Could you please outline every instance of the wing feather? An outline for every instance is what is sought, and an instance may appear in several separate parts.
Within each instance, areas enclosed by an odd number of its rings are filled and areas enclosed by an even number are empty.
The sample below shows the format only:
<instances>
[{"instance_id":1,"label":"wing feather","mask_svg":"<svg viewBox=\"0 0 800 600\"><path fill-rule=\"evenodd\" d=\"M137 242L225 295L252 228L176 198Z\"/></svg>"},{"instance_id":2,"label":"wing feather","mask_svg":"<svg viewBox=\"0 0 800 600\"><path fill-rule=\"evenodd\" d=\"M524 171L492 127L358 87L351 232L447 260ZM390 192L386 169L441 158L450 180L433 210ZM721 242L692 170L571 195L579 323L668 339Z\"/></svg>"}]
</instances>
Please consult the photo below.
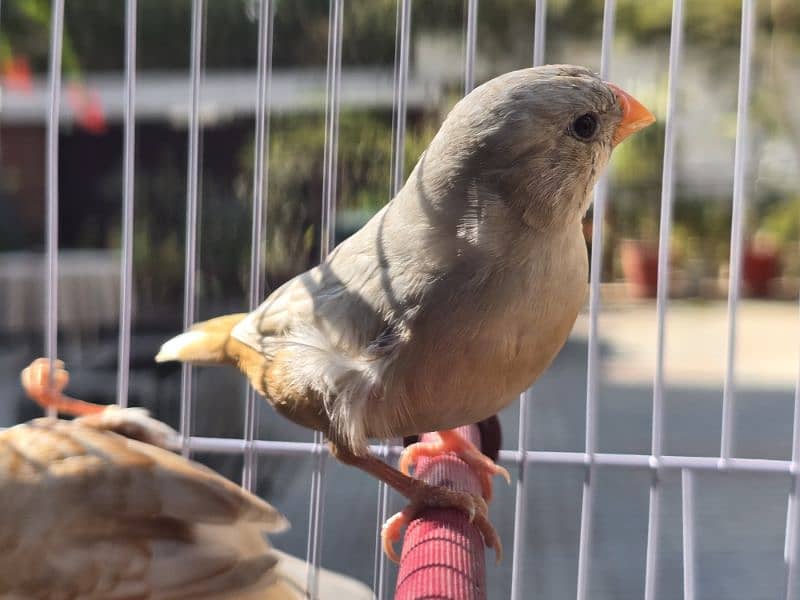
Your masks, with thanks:
<instances>
[{"instance_id":1,"label":"wing feather","mask_svg":"<svg viewBox=\"0 0 800 600\"><path fill-rule=\"evenodd\" d=\"M265 591L274 579L277 560L262 533L285 529L287 521L275 508L204 467L185 460L169 451L75 422L41 419L0 432L0 501L4 507L0 538L0 596L35 598L238 598L239 590L255 586Z\"/></svg>"}]
</instances>

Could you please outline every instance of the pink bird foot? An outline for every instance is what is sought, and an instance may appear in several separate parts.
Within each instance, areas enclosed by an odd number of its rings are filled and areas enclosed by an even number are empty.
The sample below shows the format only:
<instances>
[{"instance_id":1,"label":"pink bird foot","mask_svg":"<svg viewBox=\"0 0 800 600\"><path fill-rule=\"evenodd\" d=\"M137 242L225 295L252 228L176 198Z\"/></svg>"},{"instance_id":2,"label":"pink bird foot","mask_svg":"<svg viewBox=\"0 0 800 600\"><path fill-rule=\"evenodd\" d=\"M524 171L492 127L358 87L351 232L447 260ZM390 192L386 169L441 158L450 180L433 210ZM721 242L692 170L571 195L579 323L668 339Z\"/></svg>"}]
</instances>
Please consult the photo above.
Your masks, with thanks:
<instances>
[{"instance_id":1,"label":"pink bird foot","mask_svg":"<svg viewBox=\"0 0 800 600\"><path fill-rule=\"evenodd\" d=\"M46 358L38 358L21 372L21 383L27 395L44 409L55 408L58 412L74 416L92 415L105 411L105 406L87 402L66 396L62 392L69 382L69 374L64 368L64 362L56 359L52 362L54 369L51 383L50 378L51 362Z\"/></svg>"},{"instance_id":2,"label":"pink bird foot","mask_svg":"<svg viewBox=\"0 0 800 600\"><path fill-rule=\"evenodd\" d=\"M427 507L440 508L454 508L464 512L469 516L469 521L477 527L481 534L487 547L491 548L495 551L497 563L502 560L503 549L499 536L488 518L488 506L482 497L466 492L453 490L443 487L420 483L410 498L410 502L402 511L395 514L386 521L382 528L381 534L383 550L392 561L399 562L400 558L395 549L395 543L400 540L403 529Z\"/></svg>"},{"instance_id":3,"label":"pink bird foot","mask_svg":"<svg viewBox=\"0 0 800 600\"><path fill-rule=\"evenodd\" d=\"M476 471L479 477L483 496L487 502L491 500L493 495L492 476L501 475L510 485L511 481L509 472L482 453L470 442L453 430L438 431L439 442L417 442L406 447L401 454L398 467L401 472L407 475L410 473L410 467L416 463L420 457L433 457L448 452L452 452Z\"/></svg>"}]
</instances>

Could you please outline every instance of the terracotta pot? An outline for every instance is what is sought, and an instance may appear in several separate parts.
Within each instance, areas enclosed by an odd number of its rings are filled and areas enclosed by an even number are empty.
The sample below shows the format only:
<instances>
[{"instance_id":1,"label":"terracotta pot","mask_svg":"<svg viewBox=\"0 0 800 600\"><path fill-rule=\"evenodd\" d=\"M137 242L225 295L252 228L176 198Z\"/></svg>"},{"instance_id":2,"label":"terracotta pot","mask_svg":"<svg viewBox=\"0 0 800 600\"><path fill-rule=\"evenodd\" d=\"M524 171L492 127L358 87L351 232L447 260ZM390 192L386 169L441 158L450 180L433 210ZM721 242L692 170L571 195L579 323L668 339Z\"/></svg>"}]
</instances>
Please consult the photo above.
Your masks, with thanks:
<instances>
[{"instance_id":1,"label":"terracotta pot","mask_svg":"<svg viewBox=\"0 0 800 600\"><path fill-rule=\"evenodd\" d=\"M744 249L742 268L742 274L746 291L749 295L757 297L765 297L769 295L771 281L778 276L780 269L780 262L777 250L770 247L756 247L751 243Z\"/></svg>"},{"instance_id":2,"label":"terracotta pot","mask_svg":"<svg viewBox=\"0 0 800 600\"><path fill-rule=\"evenodd\" d=\"M646 241L629 239L620 241L619 248L621 264L625 279L628 284L629 292L633 297L642 298L652 298L656 296L658 276L658 249L656 245Z\"/></svg>"}]
</instances>

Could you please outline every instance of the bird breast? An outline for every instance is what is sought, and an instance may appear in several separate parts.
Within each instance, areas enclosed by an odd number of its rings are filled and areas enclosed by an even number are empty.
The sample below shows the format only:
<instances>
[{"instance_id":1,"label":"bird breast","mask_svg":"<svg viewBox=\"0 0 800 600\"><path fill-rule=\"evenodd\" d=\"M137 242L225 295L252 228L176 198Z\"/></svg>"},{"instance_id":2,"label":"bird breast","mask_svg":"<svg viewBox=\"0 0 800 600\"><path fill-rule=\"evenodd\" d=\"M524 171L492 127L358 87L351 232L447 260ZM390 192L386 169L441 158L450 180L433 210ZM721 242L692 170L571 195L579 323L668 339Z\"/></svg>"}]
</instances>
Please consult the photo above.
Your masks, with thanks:
<instances>
[{"instance_id":1,"label":"bird breast","mask_svg":"<svg viewBox=\"0 0 800 600\"><path fill-rule=\"evenodd\" d=\"M445 291L448 281L443 281L441 293L430 294L430 305L422 307L411 329L410 343L405 346L392 367L386 397L395 410L394 420L402 435L455 427L487 418L506 406L547 368L565 342L586 296L588 267L585 245L580 227L557 234L547 233L531 243L528 259L496 271L488 276L477 286Z\"/></svg>"}]
</instances>

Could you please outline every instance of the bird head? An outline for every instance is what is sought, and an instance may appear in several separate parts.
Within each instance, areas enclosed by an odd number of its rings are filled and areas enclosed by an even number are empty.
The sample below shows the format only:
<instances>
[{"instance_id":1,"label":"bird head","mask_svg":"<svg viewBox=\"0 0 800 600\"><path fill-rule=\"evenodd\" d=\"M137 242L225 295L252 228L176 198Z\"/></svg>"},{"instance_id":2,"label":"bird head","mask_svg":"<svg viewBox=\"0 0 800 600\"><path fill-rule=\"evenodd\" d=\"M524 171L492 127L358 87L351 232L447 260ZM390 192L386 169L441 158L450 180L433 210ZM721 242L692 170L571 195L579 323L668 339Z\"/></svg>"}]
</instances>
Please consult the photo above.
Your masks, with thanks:
<instances>
[{"instance_id":1,"label":"bird head","mask_svg":"<svg viewBox=\"0 0 800 600\"><path fill-rule=\"evenodd\" d=\"M568 65L550 65L509 72L476 88L454 107L426 153L426 163L438 165L432 175L450 173L455 180L439 184L476 186L504 202L529 227L540 229L580 219L588 208L593 186L607 164L613 148L631 134L653 123L655 118L641 103L620 88L603 80L586 68Z\"/></svg>"}]
</instances>

